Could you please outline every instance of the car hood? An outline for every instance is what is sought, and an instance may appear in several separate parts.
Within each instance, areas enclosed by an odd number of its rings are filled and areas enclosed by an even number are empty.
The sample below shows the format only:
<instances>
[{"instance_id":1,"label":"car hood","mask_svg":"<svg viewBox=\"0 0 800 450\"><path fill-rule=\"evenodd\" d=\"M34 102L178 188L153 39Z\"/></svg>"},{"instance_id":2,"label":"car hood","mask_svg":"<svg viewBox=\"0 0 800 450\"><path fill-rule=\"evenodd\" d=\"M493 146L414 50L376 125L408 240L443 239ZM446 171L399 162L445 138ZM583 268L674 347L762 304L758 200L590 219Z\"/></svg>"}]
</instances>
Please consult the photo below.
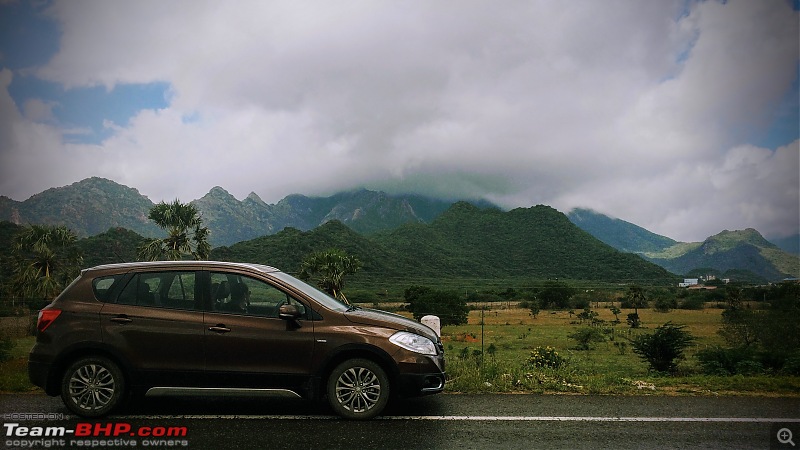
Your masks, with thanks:
<instances>
[{"instance_id":1,"label":"car hood","mask_svg":"<svg viewBox=\"0 0 800 450\"><path fill-rule=\"evenodd\" d=\"M435 343L440 339L432 329L425 325L399 315L379 310L371 309L355 309L345 313L345 317L352 322L361 324L378 326L395 329L403 331L409 331L426 337L430 339Z\"/></svg>"}]
</instances>

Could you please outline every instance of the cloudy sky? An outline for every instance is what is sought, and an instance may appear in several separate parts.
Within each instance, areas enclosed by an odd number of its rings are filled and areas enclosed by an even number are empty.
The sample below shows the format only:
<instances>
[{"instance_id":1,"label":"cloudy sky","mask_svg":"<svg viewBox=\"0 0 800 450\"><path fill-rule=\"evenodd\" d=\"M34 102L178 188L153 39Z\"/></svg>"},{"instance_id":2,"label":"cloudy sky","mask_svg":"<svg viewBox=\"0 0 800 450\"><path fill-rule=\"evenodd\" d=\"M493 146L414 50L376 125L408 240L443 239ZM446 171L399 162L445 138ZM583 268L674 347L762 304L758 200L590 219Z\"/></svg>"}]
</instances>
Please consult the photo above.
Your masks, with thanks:
<instances>
[{"instance_id":1,"label":"cloudy sky","mask_svg":"<svg viewBox=\"0 0 800 450\"><path fill-rule=\"evenodd\" d=\"M49 1L0 0L0 194L20 201L48 188L67 185L91 176L105 177L134 188L154 201L198 198L219 185L241 200L252 191L271 204L289 194L324 195L360 187L449 198L485 198L507 208L548 204L566 213L573 207L588 207L682 241L697 241L720 231L754 227L770 238L796 234L800 225L798 77L800 59L797 0L663 0L483 1L461 0L403 1L197 1Z\"/></svg>"}]
</instances>

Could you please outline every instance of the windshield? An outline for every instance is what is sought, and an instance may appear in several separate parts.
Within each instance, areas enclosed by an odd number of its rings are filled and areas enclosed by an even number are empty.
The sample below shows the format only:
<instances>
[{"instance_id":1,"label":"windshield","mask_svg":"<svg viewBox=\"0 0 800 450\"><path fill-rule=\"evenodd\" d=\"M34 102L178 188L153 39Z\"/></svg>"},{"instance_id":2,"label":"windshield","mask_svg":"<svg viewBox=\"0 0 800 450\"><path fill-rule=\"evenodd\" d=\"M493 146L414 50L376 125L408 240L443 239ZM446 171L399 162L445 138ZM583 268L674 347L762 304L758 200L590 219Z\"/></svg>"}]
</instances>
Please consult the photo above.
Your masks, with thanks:
<instances>
[{"instance_id":1,"label":"windshield","mask_svg":"<svg viewBox=\"0 0 800 450\"><path fill-rule=\"evenodd\" d=\"M294 286L305 293L312 298L325 307L332 310L342 312L347 311L350 307L347 305L315 287L308 284L301 280L282 272L272 272L270 275L290 285Z\"/></svg>"}]
</instances>

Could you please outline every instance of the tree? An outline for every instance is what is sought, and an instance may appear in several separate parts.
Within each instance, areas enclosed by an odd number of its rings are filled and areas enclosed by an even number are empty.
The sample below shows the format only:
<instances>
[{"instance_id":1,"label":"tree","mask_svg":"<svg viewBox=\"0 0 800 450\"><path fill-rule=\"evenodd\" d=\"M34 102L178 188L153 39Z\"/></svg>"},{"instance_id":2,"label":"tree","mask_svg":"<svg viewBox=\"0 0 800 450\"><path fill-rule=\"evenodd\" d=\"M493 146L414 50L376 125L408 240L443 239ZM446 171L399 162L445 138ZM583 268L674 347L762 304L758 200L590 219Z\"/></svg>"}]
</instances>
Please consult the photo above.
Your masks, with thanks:
<instances>
[{"instance_id":1,"label":"tree","mask_svg":"<svg viewBox=\"0 0 800 450\"><path fill-rule=\"evenodd\" d=\"M202 220L199 212L194 205L182 203L177 199L171 203L161 202L150 209L148 217L168 233L168 237L161 239L148 239L139 249L139 255L141 259L153 261L160 260L181 260L188 256L196 260L208 259L211 248L208 242L209 231L207 227L202 226Z\"/></svg>"},{"instance_id":2,"label":"tree","mask_svg":"<svg viewBox=\"0 0 800 450\"><path fill-rule=\"evenodd\" d=\"M361 263L355 256L351 256L342 250L334 249L330 249L326 251L313 253L302 262L299 276L303 281L308 281L314 278L318 287L335 298L343 300L349 304L343 292L345 276L356 273L361 268Z\"/></svg>"},{"instance_id":3,"label":"tree","mask_svg":"<svg viewBox=\"0 0 800 450\"><path fill-rule=\"evenodd\" d=\"M82 258L74 245L77 239L76 234L64 226L32 225L25 228L15 235L12 242L12 256L14 267L11 288L14 292L29 298L54 298L79 272Z\"/></svg>"},{"instance_id":4,"label":"tree","mask_svg":"<svg viewBox=\"0 0 800 450\"><path fill-rule=\"evenodd\" d=\"M621 312L621 310L615 306L611 305L609 308L611 312L615 317L615 322L619 324L619 320L618 316Z\"/></svg>"},{"instance_id":5,"label":"tree","mask_svg":"<svg viewBox=\"0 0 800 450\"><path fill-rule=\"evenodd\" d=\"M598 343L606 341L605 337L599 329L595 328L581 328L567 335L568 338L573 339L577 342L576 350L589 350L593 349L592 343Z\"/></svg>"},{"instance_id":6,"label":"tree","mask_svg":"<svg viewBox=\"0 0 800 450\"><path fill-rule=\"evenodd\" d=\"M409 309L412 313L414 318L418 321L426 315L435 315L439 317L441 325L457 325L466 324L469 311L466 300L463 296L456 292L450 291L442 291L422 286L413 286L406 289L404 295Z\"/></svg>"},{"instance_id":7,"label":"tree","mask_svg":"<svg viewBox=\"0 0 800 450\"><path fill-rule=\"evenodd\" d=\"M742 290L737 288L730 288L726 290L726 301L727 307L722 313L722 326L718 332L726 341L730 346L747 348L754 344L758 341L758 329L763 328L762 321L762 315L745 306Z\"/></svg>"},{"instance_id":8,"label":"tree","mask_svg":"<svg viewBox=\"0 0 800 450\"><path fill-rule=\"evenodd\" d=\"M640 286L634 285L629 287L628 293L626 295L624 302L626 306L634 308L634 313L628 314L627 321L631 328L639 328L641 322L638 313L638 308L647 305L647 300L645 296L644 291Z\"/></svg>"},{"instance_id":9,"label":"tree","mask_svg":"<svg viewBox=\"0 0 800 450\"><path fill-rule=\"evenodd\" d=\"M654 333L639 335L631 341L635 353L648 362L651 369L660 372L669 372L674 373L677 367L677 360L683 359L683 353L685 349L693 344L695 338L688 332L684 330L685 325L677 325L667 322L664 325L657 327Z\"/></svg>"},{"instance_id":10,"label":"tree","mask_svg":"<svg viewBox=\"0 0 800 450\"><path fill-rule=\"evenodd\" d=\"M566 283L555 281L547 281L544 285L543 289L539 292L537 296L543 307L566 308L570 307L569 301L574 294L574 289L570 288Z\"/></svg>"},{"instance_id":11,"label":"tree","mask_svg":"<svg viewBox=\"0 0 800 450\"><path fill-rule=\"evenodd\" d=\"M577 316L581 323L585 321L591 324L595 321L597 316L599 316L599 313L592 311L590 307L587 306L583 311L577 315Z\"/></svg>"},{"instance_id":12,"label":"tree","mask_svg":"<svg viewBox=\"0 0 800 450\"><path fill-rule=\"evenodd\" d=\"M528 306L533 317L536 318L540 312L541 309L539 300L535 299L532 300L528 302Z\"/></svg>"}]
</instances>

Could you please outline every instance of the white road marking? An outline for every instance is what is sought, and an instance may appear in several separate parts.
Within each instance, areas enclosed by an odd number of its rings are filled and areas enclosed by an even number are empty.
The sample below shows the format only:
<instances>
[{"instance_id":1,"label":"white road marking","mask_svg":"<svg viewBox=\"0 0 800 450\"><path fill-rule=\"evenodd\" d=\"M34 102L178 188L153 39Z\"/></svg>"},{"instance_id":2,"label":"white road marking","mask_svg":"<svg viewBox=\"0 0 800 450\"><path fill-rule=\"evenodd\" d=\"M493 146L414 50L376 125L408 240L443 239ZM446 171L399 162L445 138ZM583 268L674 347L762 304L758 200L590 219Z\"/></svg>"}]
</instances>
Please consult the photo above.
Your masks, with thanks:
<instances>
[{"instance_id":1,"label":"white road marking","mask_svg":"<svg viewBox=\"0 0 800 450\"><path fill-rule=\"evenodd\" d=\"M528 422L715 422L738 423L800 423L800 418L764 418L742 417L606 417L580 416L381 416L373 420L440 421L511 422L515 421ZM133 415L131 416L118 416L114 419L125 420L157 420L169 419L200 420L344 420L337 416L325 415L186 415Z\"/></svg>"}]
</instances>

